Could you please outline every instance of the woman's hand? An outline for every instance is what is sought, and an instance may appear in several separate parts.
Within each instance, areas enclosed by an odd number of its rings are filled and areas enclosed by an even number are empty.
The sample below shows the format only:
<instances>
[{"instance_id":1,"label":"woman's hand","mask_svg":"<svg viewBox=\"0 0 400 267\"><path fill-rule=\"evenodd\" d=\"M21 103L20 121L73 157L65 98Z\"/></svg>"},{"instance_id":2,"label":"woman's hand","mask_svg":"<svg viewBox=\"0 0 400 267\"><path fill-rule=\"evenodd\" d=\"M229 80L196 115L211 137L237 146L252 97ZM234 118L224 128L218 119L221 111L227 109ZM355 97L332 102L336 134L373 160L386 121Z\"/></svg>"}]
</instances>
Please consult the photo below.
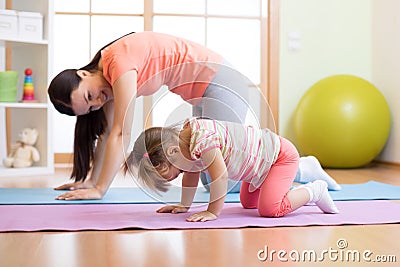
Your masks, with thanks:
<instances>
[{"instance_id":1,"label":"woman's hand","mask_svg":"<svg viewBox=\"0 0 400 267\"><path fill-rule=\"evenodd\" d=\"M212 220L216 220L217 218L218 217L214 214L208 211L201 211L203 212L199 212L192 215L187 218L186 221L191 222L203 222Z\"/></svg>"},{"instance_id":2,"label":"woman's hand","mask_svg":"<svg viewBox=\"0 0 400 267\"><path fill-rule=\"evenodd\" d=\"M53 189L58 190L71 190L82 189L86 189L93 188L94 186L90 179L83 182L79 182L69 183L59 186Z\"/></svg>"},{"instance_id":3,"label":"woman's hand","mask_svg":"<svg viewBox=\"0 0 400 267\"><path fill-rule=\"evenodd\" d=\"M180 205L167 205L169 206L165 206L157 210L156 212L161 213L175 213L173 214L180 213L186 213L189 209L189 207L185 207Z\"/></svg>"},{"instance_id":4,"label":"woman's hand","mask_svg":"<svg viewBox=\"0 0 400 267\"><path fill-rule=\"evenodd\" d=\"M79 189L71 191L69 191L57 197L56 200L75 200L94 199L101 199L103 195L103 194L100 190L95 187L91 187L93 188L85 189Z\"/></svg>"}]
</instances>

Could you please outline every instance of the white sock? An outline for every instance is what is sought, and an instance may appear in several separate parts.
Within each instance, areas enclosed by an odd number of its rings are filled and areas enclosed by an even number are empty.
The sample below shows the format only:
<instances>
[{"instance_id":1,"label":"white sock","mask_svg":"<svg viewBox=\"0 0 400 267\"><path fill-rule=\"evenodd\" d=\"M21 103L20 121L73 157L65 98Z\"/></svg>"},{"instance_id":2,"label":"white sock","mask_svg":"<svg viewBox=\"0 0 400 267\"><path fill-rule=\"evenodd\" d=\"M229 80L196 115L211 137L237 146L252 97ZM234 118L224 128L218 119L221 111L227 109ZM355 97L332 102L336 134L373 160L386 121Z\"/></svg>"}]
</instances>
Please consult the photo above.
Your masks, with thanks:
<instances>
[{"instance_id":1,"label":"white sock","mask_svg":"<svg viewBox=\"0 0 400 267\"><path fill-rule=\"evenodd\" d=\"M312 182L316 180L322 180L327 182L329 190L341 190L341 186L330 176L324 170L321 166L317 158L313 156L308 156L306 157L301 157L299 161L299 171L294 181L300 183L305 183Z\"/></svg>"},{"instance_id":2,"label":"white sock","mask_svg":"<svg viewBox=\"0 0 400 267\"><path fill-rule=\"evenodd\" d=\"M306 184L299 187L304 188L308 191L310 195L310 199L309 203L314 203L325 213L339 213L339 211L335 205L328 191L326 182L322 180L318 180L311 183Z\"/></svg>"}]
</instances>

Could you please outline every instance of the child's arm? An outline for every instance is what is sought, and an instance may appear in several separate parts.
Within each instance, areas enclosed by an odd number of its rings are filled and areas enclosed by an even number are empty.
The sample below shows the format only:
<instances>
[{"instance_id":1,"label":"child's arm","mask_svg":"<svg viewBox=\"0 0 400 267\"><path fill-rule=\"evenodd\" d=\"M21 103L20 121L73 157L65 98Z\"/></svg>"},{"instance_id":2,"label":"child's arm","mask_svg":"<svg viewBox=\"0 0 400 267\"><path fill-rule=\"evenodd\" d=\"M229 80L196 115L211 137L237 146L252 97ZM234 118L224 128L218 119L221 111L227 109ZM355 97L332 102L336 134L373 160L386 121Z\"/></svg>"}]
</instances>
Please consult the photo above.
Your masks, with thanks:
<instances>
[{"instance_id":1,"label":"child's arm","mask_svg":"<svg viewBox=\"0 0 400 267\"><path fill-rule=\"evenodd\" d=\"M196 192L199 179L199 172L186 172L183 174L182 181L182 188L181 203L177 205L168 205L161 208L157 210L157 212L162 213L183 213L188 211L189 210L194 198Z\"/></svg>"},{"instance_id":2,"label":"child's arm","mask_svg":"<svg viewBox=\"0 0 400 267\"><path fill-rule=\"evenodd\" d=\"M197 188L199 180L200 174L199 172L185 172L182 179L182 186L181 205L188 208L189 209L192 204Z\"/></svg>"},{"instance_id":3,"label":"child's arm","mask_svg":"<svg viewBox=\"0 0 400 267\"><path fill-rule=\"evenodd\" d=\"M226 167L221 151L218 149L214 149L207 152L202 155L202 160L209 166L207 169L211 177L212 181L210 185L210 202L206 211L199 212L194 214L187 218L187 220L192 222L213 220L217 219L223 207L227 191L227 187L228 175Z\"/></svg>"}]
</instances>

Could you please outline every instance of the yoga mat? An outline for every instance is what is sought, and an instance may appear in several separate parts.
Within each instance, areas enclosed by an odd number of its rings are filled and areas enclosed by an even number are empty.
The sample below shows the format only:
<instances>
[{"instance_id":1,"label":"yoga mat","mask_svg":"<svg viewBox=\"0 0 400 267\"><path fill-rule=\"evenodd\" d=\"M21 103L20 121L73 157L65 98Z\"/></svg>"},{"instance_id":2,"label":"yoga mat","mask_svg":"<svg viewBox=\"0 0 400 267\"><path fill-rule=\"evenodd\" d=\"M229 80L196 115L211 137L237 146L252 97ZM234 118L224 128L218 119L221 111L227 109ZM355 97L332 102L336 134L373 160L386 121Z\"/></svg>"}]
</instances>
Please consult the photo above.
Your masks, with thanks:
<instances>
[{"instance_id":1,"label":"yoga mat","mask_svg":"<svg viewBox=\"0 0 400 267\"><path fill-rule=\"evenodd\" d=\"M0 232L19 231L32 231L49 230L68 231L93 230L142 229L185 229L218 228L265 227L290 226L333 225L383 224L400 222L400 204L385 200L379 201L339 201L335 203L340 211L340 214L324 214L315 206L305 206L283 217L277 218L271 218L259 217L256 209L243 209L239 203L226 203L220 216L216 221L200 222L186 222L185 218L194 212L204 210L207 206L197 207L188 213L174 214L167 213L159 214L154 211L163 205L159 204L133 204L83 205L0 205Z\"/></svg>"},{"instance_id":2,"label":"yoga mat","mask_svg":"<svg viewBox=\"0 0 400 267\"><path fill-rule=\"evenodd\" d=\"M181 191L181 187L172 187L168 192L164 193L160 196L154 193L149 194L145 192L140 188L134 187L126 187L122 188L110 188L106 195L100 200L76 200L72 201L56 200L55 198L66 191L57 191L51 188L0 188L0 205L17 205L26 204L30 205L37 204L113 204L156 203L176 203L180 202ZM194 199L194 203L207 203L209 200L209 193L203 188L198 188ZM234 202L239 202L239 193L227 194L225 202L227 203Z\"/></svg>"},{"instance_id":3,"label":"yoga mat","mask_svg":"<svg viewBox=\"0 0 400 267\"><path fill-rule=\"evenodd\" d=\"M337 191L329 191L331 195L334 200L400 200L400 186L391 185L371 180L365 183L359 184L341 184L343 190Z\"/></svg>"},{"instance_id":4,"label":"yoga mat","mask_svg":"<svg viewBox=\"0 0 400 267\"><path fill-rule=\"evenodd\" d=\"M180 200L181 189L178 187L172 187L169 191L160 197L156 195L150 196L140 188L110 188L107 194L100 200L59 201L54 199L64 191L57 191L50 188L0 188L0 205L23 204L118 204L141 203L160 203L164 202L168 203L179 202ZM334 200L371 200L384 199L389 200L400 199L400 186L395 186L374 181L370 181L362 184L343 184L341 191L329 191ZM208 202L210 194L206 192L204 188L198 188L194 201L196 203ZM229 193L226 198L226 203L234 203L239 202L239 193Z\"/></svg>"}]
</instances>

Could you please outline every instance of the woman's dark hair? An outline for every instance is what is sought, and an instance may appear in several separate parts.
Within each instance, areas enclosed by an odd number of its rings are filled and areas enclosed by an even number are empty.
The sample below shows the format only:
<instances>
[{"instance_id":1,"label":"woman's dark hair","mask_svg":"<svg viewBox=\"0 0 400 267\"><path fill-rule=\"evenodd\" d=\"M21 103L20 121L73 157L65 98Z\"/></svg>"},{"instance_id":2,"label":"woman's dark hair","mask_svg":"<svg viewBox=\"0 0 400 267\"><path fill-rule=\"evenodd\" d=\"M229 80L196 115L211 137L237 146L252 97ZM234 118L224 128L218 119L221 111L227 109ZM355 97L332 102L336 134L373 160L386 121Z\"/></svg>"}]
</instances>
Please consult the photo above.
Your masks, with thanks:
<instances>
[{"instance_id":1,"label":"woman's dark hair","mask_svg":"<svg viewBox=\"0 0 400 267\"><path fill-rule=\"evenodd\" d=\"M97 139L103 134L107 126L107 123L103 108L96 111L92 111L87 114L77 116L75 127L74 144L74 150L73 169L70 177L77 181L84 181L91 168L91 163L94 158L94 153ZM76 116L72 108L71 93L78 88L81 79L77 74L78 69L66 69L58 74L51 82L48 89L48 95L56 110L61 113L71 116ZM101 51L116 41L134 32L130 33L120 37L101 48L87 65L79 69L91 72L95 72L97 70L99 62L101 58Z\"/></svg>"}]
</instances>

